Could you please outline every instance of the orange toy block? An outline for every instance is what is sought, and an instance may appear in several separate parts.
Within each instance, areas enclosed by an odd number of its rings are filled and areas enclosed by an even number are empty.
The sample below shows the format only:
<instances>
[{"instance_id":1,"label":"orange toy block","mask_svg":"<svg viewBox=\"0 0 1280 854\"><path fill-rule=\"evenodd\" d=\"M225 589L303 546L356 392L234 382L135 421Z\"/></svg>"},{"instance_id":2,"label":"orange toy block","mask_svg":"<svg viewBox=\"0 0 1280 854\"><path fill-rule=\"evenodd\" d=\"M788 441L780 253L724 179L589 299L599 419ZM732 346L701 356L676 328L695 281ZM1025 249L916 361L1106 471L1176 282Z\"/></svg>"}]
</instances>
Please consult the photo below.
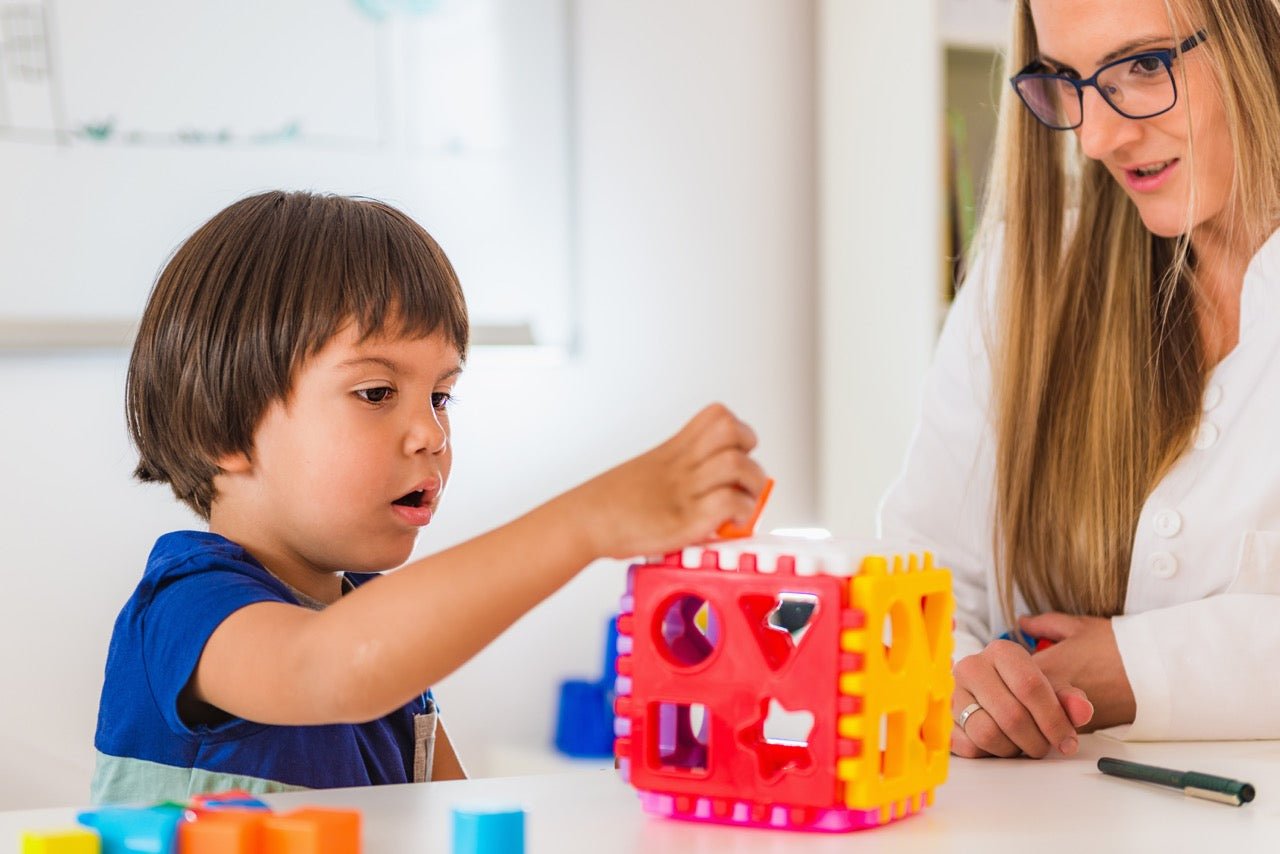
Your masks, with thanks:
<instances>
[{"instance_id":1,"label":"orange toy block","mask_svg":"<svg viewBox=\"0 0 1280 854\"><path fill-rule=\"evenodd\" d=\"M260 810L221 809L194 813L197 819L179 824L179 850L184 854L264 854L264 825L270 814Z\"/></svg>"},{"instance_id":2,"label":"orange toy block","mask_svg":"<svg viewBox=\"0 0 1280 854\"><path fill-rule=\"evenodd\" d=\"M309 807L286 814L265 817L263 825L264 854L361 854L361 817L359 811L330 808Z\"/></svg>"},{"instance_id":3,"label":"orange toy block","mask_svg":"<svg viewBox=\"0 0 1280 854\"><path fill-rule=\"evenodd\" d=\"M744 525L738 526L731 521L723 523L716 531L717 536L722 539L728 539L745 538L753 536L755 526L759 519L774 486L774 479L768 479L759 496L756 505L750 518Z\"/></svg>"}]
</instances>

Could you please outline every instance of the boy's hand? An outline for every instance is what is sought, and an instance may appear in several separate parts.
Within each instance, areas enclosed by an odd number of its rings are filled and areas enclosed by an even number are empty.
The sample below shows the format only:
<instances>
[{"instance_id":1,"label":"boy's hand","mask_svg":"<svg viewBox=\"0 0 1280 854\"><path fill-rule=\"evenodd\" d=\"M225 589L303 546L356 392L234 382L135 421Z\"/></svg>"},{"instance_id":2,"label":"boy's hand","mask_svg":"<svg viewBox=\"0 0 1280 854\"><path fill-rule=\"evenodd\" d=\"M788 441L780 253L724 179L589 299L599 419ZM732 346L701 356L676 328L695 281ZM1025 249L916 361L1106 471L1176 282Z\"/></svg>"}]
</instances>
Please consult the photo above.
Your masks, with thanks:
<instances>
[{"instance_id":1,"label":"boy's hand","mask_svg":"<svg viewBox=\"0 0 1280 854\"><path fill-rule=\"evenodd\" d=\"M748 456L757 441L753 430L719 403L703 409L673 437L652 450L601 475L580 487L596 555L622 558L673 551L712 537L717 528L727 520L742 524L751 518L758 496L767 479L762 467Z\"/></svg>"}]
</instances>

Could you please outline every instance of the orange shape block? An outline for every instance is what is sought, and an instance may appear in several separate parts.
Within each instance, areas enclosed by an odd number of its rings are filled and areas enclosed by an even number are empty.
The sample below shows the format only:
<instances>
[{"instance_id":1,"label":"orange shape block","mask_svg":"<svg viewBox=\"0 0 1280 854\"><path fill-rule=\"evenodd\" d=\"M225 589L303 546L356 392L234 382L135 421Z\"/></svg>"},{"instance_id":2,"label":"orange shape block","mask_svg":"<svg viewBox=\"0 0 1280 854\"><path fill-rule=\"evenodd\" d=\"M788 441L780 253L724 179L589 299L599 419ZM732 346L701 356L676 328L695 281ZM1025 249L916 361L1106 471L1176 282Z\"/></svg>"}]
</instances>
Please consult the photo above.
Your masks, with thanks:
<instances>
[{"instance_id":1,"label":"orange shape block","mask_svg":"<svg viewBox=\"0 0 1280 854\"><path fill-rule=\"evenodd\" d=\"M773 478L767 480L759 496L755 507L750 518L745 524L740 526L731 521L723 523L716 531L717 536L723 539L731 539L751 537L754 532L754 528L760 517L774 485Z\"/></svg>"},{"instance_id":2,"label":"orange shape block","mask_svg":"<svg viewBox=\"0 0 1280 854\"><path fill-rule=\"evenodd\" d=\"M260 810L221 809L216 811L198 811L196 820L184 822L179 825L179 850L184 854L264 854L264 825L270 814Z\"/></svg>"},{"instance_id":3,"label":"orange shape block","mask_svg":"<svg viewBox=\"0 0 1280 854\"><path fill-rule=\"evenodd\" d=\"M268 816L263 820L264 840L263 854L360 854L360 811L331 808L308 807L287 814Z\"/></svg>"}]
</instances>

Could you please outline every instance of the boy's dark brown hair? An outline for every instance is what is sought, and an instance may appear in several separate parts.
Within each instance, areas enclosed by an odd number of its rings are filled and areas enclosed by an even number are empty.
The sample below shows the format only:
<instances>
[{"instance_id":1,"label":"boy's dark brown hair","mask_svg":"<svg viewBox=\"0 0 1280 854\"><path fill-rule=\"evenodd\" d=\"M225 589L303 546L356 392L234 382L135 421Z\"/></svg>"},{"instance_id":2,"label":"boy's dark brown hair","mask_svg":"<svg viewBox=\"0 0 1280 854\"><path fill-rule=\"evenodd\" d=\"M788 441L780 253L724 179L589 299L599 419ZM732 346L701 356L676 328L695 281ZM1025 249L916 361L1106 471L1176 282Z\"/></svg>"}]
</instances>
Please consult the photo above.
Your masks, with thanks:
<instances>
[{"instance_id":1,"label":"boy's dark brown hair","mask_svg":"<svg viewBox=\"0 0 1280 854\"><path fill-rule=\"evenodd\" d=\"M346 323L354 320L363 338L373 334L418 337L441 331L465 358L469 333L465 302L453 268L430 234L402 212L375 200L275 190L239 200L213 217L184 242L159 275L148 301L132 351L126 386L126 412L131 435L140 455L134 476L145 482L168 482L178 498L207 520L214 497L215 460L228 453L252 453L254 431L270 403L288 398L294 373L304 360L318 352Z\"/></svg>"}]
</instances>

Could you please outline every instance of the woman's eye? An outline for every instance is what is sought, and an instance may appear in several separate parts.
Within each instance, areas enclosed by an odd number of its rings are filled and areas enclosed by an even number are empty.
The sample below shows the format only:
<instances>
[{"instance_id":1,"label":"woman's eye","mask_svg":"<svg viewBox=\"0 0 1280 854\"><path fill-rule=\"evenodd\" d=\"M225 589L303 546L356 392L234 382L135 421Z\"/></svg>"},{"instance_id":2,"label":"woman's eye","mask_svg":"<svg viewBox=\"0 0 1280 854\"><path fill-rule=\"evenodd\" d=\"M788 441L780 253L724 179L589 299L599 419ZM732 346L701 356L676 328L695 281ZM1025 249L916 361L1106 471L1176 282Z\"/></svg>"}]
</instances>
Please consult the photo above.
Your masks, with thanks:
<instances>
[{"instance_id":1,"label":"woman's eye","mask_svg":"<svg viewBox=\"0 0 1280 854\"><path fill-rule=\"evenodd\" d=\"M454 399L452 394L447 392L434 392L432 395L432 407L439 410L445 409Z\"/></svg>"},{"instance_id":2,"label":"woman's eye","mask_svg":"<svg viewBox=\"0 0 1280 854\"><path fill-rule=\"evenodd\" d=\"M367 402L377 404L386 402L393 395L393 390L389 387L373 387L375 388L360 389L355 392L356 395Z\"/></svg>"},{"instance_id":3,"label":"woman's eye","mask_svg":"<svg viewBox=\"0 0 1280 854\"><path fill-rule=\"evenodd\" d=\"M1134 70L1146 74L1154 73L1161 70L1163 64L1159 58L1154 56L1145 56L1134 61Z\"/></svg>"}]
</instances>

